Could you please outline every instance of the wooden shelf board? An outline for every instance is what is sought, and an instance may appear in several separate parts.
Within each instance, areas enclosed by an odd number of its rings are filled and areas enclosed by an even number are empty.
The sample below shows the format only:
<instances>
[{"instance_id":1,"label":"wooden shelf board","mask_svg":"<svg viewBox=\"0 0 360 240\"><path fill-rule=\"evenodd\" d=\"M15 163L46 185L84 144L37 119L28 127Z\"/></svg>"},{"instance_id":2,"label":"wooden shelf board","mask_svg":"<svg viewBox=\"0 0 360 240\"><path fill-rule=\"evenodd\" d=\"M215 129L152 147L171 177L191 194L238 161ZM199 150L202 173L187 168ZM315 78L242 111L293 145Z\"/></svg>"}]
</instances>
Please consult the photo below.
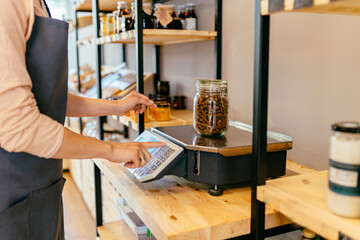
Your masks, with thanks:
<instances>
[{"instance_id":1,"label":"wooden shelf board","mask_svg":"<svg viewBox=\"0 0 360 240\"><path fill-rule=\"evenodd\" d=\"M258 194L257 198L268 205L287 216L295 222L319 234L327 239L338 239L339 235L339 231L354 239L359 239L360 233L360 219L356 219L344 218L336 215L329 210L327 206L328 178L328 171L322 171L301 175L288 177L267 181L266 185L258 187Z\"/></svg>"},{"instance_id":2,"label":"wooden shelf board","mask_svg":"<svg viewBox=\"0 0 360 240\"><path fill-rule=\"evenodd\" d=\"M143 29L143 38L144 44L166 45L202 41L210 40L214 39L218 34L214 31L200 31L178 30L169 30L147 29ZM133 30L119 34L98 38L96 42L99 45L111 43L122 43L126 44L135 43L135 31Z\"/></svg>"},{"instance_id":3,"label":"wooden shelf board","mask_svg":"<svg viewBox=\"0 0 360 240\"><path fill-rule=\"evenodd\" d=\"M145 129L149 129L153 127L177 126L182 125L191 125L193 122L193 118L192 111L188 110L172 110L171 113L171 120L169 121L159 121L151 120L150 122L146 123L145 124ZM138 130L138 126L136 122L132 120L131 119L131 118L126 116L118 117L114 116L113 120L117 120L123 124L134 129L136 131Z\"/></svg>"},{"instance_id":4,"label":"wooden shelf board","mask_svg":"<svg viewBox=\"0 0 360 240\"><path fill-rule=\"evenodd\" d=\"M118 0L100 0L99 3L99 10L102 11L115 11L117 8L117 4ZM76 10L81 11L91 11L92 9L92 0L77 0L75 4L76 8ZM134 0L122 0L127 2L128 8L130 8L131 4L131 2L134 2ZM143 0L143 2L151 2L151 0Z\"/></svg>"},{"instance_id":5,"label":"wooden shelf board","mask_svg":"<svg viewBox=\"0 0 360 240\"><path fill-rule=\"evenodd\" d=\"M360 0L316 0L310 1L288 0L261 0L261 15L267 15L280 12L287 12L291 11L300 12L324 13L331 14L360 15Z\"/></svg>"},{"instance_id":6,"label":"wooden shelf board","mask_svg":"<svg viewBox=\"0 0 360 240\"><path fill-rule=\"evenodd\" d=\"M210 185L191 182L179 177L167 176L159 180L148 183L141 183L134 178L121 164L116 164L100 159L93 159L104 175L119 191L131 207L143 221L157 239L226 239L250 233L251 188L243 184L232 185L225 187L223 196L213 197L208 194L208 189ZM270 228L290 223L289 219L280 214L267 206L266 209L266 228Z\"/></svg>"},{"instance_id":7,"label":"wooden shelf board","mask_svg":"<svg viewBox=\"0 0 360 240\"><path fill-rule=\"evenodd\" d=\"M103 226L97 228L101 240L134 240L138 239L135 233L133 232L132 231L124 220L119 220L121 221L110 222L108 223L104 223Z\"/></svg>"}]
</instances>

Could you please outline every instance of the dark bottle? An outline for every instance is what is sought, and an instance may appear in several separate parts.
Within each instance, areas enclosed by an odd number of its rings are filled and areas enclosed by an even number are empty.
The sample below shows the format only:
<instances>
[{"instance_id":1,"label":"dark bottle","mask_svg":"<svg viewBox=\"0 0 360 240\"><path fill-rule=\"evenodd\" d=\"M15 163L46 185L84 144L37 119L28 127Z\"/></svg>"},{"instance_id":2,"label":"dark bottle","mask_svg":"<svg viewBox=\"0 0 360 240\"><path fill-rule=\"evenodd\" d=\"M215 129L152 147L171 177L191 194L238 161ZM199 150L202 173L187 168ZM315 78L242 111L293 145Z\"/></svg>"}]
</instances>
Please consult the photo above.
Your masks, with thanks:
<instances>
[{"instance_id":1,"label":"dark bottle","mask_svg":"<svg viewBox=\"0 0 360 240\"><path fill-rule=\"evenodd\" d=\"M122 17L129 14L127 7L127 3L124 1L119 1L118 4L118 9L116 17L116 33L121 33L122 31L122 25L121 27L122 21Z\"/></svg>"},{"instance_id":2,"label":"dark bottle","mask_svg":"<svg viewBox=\"0 0 360 240\"><path fill-rule=\"evenodd\" d=\"M185 20L186 30L197 30L197 17L195 8L195 4L193 3L188 3L187 6L186 18Z\"/></svg>"},{"instance_id":3,"label":"dark bottle","mask_svg":"<svg viewBox=\"0 0 360 240\"><path fill-rule=\"evenodd\" d=\"M170 88L169 81L159 81L158 83L158 87L157 91L158 95L165 96L166 96L166 97L170 95Z\"/></svg>"},{"instance_id":4,"label":"dark bottle","mask_svg":"<svg viewBox=\"0 0 360 240\"><path fill-rule=\"evenodd\" d=\"M131 8L131 13L126 15L123 15L122 18L121 26L122 32L131 31L129 30L134 30L135 22L135 17L134 15L135 11L135 6L133 2Z\"/></svg>"},{"instance_id":5,"label":"dark bottle","mask_svg":"<svg viewBox=\"0 0 360 240\"><path fill-rule=\"evenodd\" d=\"M184 96L174 96L173 104L173 108L176 109L186 109L186 97Z\"/></svg>"},{"instance_id":6,"label":"dark bottle","mask_svg":"<svg viewBox=\"0 0 360 240\"><path fill-rule=\"evenodd\" d=\"M143 3L143 28L146 29L152 29L154 27L153 24L153 20L152 18L153 12L151 3Z\"/></svg>"},{"instance_id":7,"label":"dark bottle","mask_svg":"<svg viewBox=\"0 0 360 240\"><path fill-rule=\"evenodd\" d=\"M185 19L186 17L186 6L184 5L180 5L178 8L178 17L180 18L182 26L182 29L186 29Z\"/></svg>"},{"instance_id":8,"label":"dark bottle","mask_svg":"<svg viewBox=\"0 0 360 240\"><path fill-rule=\"evenodd\" d=\"M164 12L168 13L168 16L171 21L165 25L163 25L158 17L157 18L157 29L174 29L173 11L173 6L171 5L158 5L155 11Z\"/></svg>"},{"instance_id":9,"label":"dark bottle","mask_svg":"<svg viewBox=\"0 0 360 240\"><path fill-rule=\"evenodd\" d=\"M182 26L181 18L176 15L175 7L173 4L173 12L172 16L174 20L173 19L174 25L174 29L180 30L183 29L183 24Z\"/></svg>"}]
</instances>

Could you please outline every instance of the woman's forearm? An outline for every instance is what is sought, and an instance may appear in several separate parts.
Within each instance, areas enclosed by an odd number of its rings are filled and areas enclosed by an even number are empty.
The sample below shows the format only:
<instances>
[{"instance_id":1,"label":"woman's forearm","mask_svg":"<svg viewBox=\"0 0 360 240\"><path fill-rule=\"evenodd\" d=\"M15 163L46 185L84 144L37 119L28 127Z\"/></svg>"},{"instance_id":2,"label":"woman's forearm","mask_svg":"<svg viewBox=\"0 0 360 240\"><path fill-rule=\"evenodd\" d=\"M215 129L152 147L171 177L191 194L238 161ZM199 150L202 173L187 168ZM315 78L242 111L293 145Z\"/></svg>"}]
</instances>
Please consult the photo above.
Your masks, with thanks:
<instances>
[{"instance_id":1,"label":"woman's forearm","mask_svg":"<svg viewBox=\"0 0 360 240\"><path fill-rule=\"evenodd\" d=\"M91 137L83 136L65 128L64 129L64 134L62 143L59 150L57 152L52 158L56 158L60 159L65 158L81 159L96 158L104 158L108 159L111 154L112 150L111 144L107 142L101 141L95 138Z\"/></svg>"},{"instance_id":2,"label":"woman's forearm","mask_svg":"<svg viewBox=\"0 0 360 240\"><path fill-rule=\"evenodd\" d=\"M117 108L121 110L121 106L118 106L115 102L107 100L101 99L94 99L77 96L72 94L68 93L67 108L66 116L71 117L89 117L102 116L111 115L115 113Z\"/></svg>"}]
</instances>

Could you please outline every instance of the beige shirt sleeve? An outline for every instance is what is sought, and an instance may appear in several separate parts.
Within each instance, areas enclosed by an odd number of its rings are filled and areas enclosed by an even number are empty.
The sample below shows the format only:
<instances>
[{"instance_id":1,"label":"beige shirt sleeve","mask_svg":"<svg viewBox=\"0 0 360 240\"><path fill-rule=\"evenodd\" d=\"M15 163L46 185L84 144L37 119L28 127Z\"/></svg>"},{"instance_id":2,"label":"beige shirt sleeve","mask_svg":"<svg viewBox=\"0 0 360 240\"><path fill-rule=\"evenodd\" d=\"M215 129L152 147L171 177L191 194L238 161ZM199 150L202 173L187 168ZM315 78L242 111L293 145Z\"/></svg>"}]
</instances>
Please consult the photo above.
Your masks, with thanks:
<instances>
[{"instance_id":1,"label":"beige shirt sleeve","mask_svg":"<svg viewBox=\"0 0 360 240\"><path fill-rule=\"evenodd\" d=\"M34 11L41 13L41 8L31 0L2 0L0 3L0 143L1 147L10 152L25 152L42 157L49 158L53 156L61 146L64 132L63 126L57 122L39 112L36 101L32 92L32 82L26 68L25 56L26 48L26 43L31 34L34 17Z\"/></svg>"}]
</instances>

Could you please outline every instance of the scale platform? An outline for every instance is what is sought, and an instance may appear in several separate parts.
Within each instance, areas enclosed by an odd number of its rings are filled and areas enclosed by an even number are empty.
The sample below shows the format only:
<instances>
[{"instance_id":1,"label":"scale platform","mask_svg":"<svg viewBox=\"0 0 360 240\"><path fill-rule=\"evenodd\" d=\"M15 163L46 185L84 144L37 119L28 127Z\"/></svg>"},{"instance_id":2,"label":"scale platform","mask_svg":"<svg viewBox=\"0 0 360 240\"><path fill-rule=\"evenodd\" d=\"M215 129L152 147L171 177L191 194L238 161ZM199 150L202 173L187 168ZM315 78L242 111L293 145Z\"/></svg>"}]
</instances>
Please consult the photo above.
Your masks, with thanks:
<instances>
[{"instance_id":1,"label":"scale platform","mask_svg":"<svg viewBox=\"0 0 360 240\"><path fill-rule=\"evenodd\" d=\"M221 195L222 191L219 185L246 182L250 182L251 178L252 146L252 126L234 121L230 121L228 131L224 136L215 138L205 137L197 134L192 125L165 127L151 128L152 132L168 140L184 149L184 154L172 168L162 173L162 176L158 176L157 179L167 175L173 175L182 177L188 180L198 182L215 185L215 187L208 192L213 195ZM267 178L273 178L285 175L286 167L286 152L292 148L292 138L288 136L274 132L268 131L267 136L268 149L267 170Z\"/></svg>"}]
</instances>

